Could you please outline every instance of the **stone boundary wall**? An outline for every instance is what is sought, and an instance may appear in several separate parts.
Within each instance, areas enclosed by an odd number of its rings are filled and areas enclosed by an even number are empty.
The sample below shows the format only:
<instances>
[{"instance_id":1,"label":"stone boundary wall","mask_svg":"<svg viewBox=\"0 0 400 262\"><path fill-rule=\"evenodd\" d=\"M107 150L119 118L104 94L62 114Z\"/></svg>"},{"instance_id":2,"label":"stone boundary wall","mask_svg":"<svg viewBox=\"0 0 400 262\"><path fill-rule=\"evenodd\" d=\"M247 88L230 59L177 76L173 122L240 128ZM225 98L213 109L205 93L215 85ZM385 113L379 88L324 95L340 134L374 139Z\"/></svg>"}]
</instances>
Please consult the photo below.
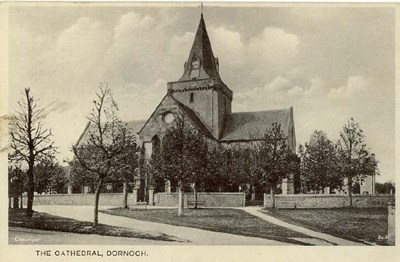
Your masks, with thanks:
<instances>
[{"instance_id":1,"label":"stone boundary wall","mask_svg":"<svg viewBox=\"0 0 400 262\"><path fill-rule=\"evenodd\" d=\"M228 193L222 192L224 193L214 192L197 192L198 201L205 201L205 207L245 207L245 193ZM178 193L156 193L154 196L154 200L155 206L168 207L174 207L178 206ZM188 201L194 201L194 193L184 193L184 206L187 207Z\"/></svg>"},{"instance_id":2,"label":"stone boundary wall","mask_svg":"<svg viewBox=\"0 0 400 262\"><path fill-rule=\"evenodd\" d=\"M34 205L65 205L88 206L93 206L94 204L95 194L53 194L49 195L34 195ZM100 193L99 206L122 206L123 200L123 193ZM132 193L128 193L128 205L136 205L136 200ZM23 201L25 207L27 203L27 199L24 195Z\"/></svg>"},{"instance_id":3,"label":"stone boundary wall","mask_svg":"<svg viewBox=\"0 0 400 262\"><path fill-rule=\"evenodd\" d=\"M395 227L396 222L395 219L395 206L388 206L388 244L392 246L395 246L395 232L396 234Z\"/></svg>"},{"instance_id":4,"label":"stone boundary wall","mask_svg":"<svg viewBox=\"0 0 400 262\"><path fill-rule=\"evenodd\" d=\"M298 194L296 195L276 195L276 208L300 208L334 208L349 207L349 199L348 195L333 195L311 194ZM361 208L378 207L387 207L390 200L394 199L396 197L393 195L353 195L353 206ZM264 194L264 207L272 207L272 200L270 194Z\"/></svg>"}]
</instances>

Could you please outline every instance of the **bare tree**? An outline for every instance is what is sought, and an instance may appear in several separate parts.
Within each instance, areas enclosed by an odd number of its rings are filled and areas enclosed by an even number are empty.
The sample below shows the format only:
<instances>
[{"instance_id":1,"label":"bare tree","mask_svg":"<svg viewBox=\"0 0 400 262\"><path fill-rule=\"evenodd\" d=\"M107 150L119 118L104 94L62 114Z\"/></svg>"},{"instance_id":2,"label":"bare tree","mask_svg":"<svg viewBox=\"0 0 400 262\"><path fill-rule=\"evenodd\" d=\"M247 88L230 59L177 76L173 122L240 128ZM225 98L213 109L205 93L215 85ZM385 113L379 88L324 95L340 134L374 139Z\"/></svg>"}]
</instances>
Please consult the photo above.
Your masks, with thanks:
<instances>
[{"instance_id":1,"label":"bare tree","mask_svg":"<svg viewBox=\"0 0 400 262\"><path fill-rule=\"evenodd\" d=\"M78 144L73 146L74 155L84 170L95 176L95 192L94 215L93 225L97 227L98 221L98 211L100 192L103 185L104 181L112 176L112 174L118 173L121 167L118 163L120 158L124 156L128 139L126 129L117 115L118 107L112 96L111 92L107 84L100 84L99 90L96 94L97 98L93 101L94 105L92 112L87 118L89 121L88 131Z\"/></svg>"},{"instance_id":2,"label":"bare tree","mask_svg":"<svg viewBox=\"0 0 400 262\"><path fill-rule=\"evenodd\" d=\"M53 141L51 141L52 134L50 129L44 128L44 124L43 122L46 116L46 107L40 107L37 102L38 100L31 95L29 88L25 88L24 97L18 104L19 107L14 118L12 119L10 129L11 143L11 147L13 151L9 157L14 161L25 161L28 167L27 171L28 181L27 208L26 212L28 217L31 217L33 213L33 203L35 186L34 181L34 172L35 162L41 157L46 157L52 155L55 151Z\"/></svg>"}]
</instances>

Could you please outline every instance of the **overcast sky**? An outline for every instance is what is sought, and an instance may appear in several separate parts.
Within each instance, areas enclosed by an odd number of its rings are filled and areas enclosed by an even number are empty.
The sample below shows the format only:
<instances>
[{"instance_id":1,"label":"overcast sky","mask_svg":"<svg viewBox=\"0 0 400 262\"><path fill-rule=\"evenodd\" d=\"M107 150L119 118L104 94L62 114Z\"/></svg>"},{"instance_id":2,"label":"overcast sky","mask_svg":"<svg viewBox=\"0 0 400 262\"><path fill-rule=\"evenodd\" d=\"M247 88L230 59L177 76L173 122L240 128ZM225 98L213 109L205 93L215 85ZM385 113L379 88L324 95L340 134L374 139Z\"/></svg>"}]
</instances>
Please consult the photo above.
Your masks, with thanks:
<instances>
[{"instance_id":1,"label":"overcast sky","mask_svg":"<svg viewBox=\"0 0 400 262\"><path fill-rule=\"evenodd\" d=\"M219 58L221 78L234 92L233 111L253 111L294 107L294 114L297 142L304 143L316 129L325 131L330 139L337 141L342 126L353 116L364 130L368 145L379 161L379 167L382 174L378 181L394 180L395 102L394 92L395 68L395 14L393 8L303 7L241 7L217 7L205 6L204 16L214 54ZM47 124L52 128L61 159L72 157L71 146L83 131L95 92L100 82L108 82L120 107L120 112L122 120L147 119L165 94L167 81L177 81L182 74L184 63L188 56L200 16L200 10L194 3L192 7L112 7L108 6L26 7L11 7L9 14L9 107L13 111L24 87L31 87L34 96L39 98L42 105L53 103L53 111L48 115Z\"/></svg>"}]
</instances>

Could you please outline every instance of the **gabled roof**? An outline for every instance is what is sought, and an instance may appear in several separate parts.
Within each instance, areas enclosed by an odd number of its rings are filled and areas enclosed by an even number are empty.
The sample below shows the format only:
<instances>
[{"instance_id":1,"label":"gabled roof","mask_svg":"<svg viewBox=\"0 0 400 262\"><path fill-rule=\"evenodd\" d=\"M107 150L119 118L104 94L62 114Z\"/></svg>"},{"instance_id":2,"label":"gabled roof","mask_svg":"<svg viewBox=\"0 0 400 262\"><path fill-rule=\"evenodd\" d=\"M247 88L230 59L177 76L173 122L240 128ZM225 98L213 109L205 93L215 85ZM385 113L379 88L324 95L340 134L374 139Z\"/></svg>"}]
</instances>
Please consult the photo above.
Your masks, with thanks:
<instances>
[{"instance_id":1,"label":"gabled roof","mask_svg":"<svg viewBox=\"0 0 400 262\"><path fill-rule=\"evenodd\" d=\"M90 124L90 122L88 122L85 127L83 131L79 137L77 141L74 146L77 147L82 142L80 141L84 141L88 139L88 135Z\"/></svg>"},{"instance_id":2,"label":"gabled roof","mask_svg":"<svg viewBox=\"0 0 400 262\"><path fill-rule=\"evenodd\" d=\"M151 125L152 120L155 116L156 112L158 111L160 107L162 107L164 102L168 100L168 107L171 108L171 105L176 105L176 106L189 120L197 129L205 135L210 138L214 138L213 137L211 133L205 125L200 119L194 111L177 100L169 93L167 93L163 98L159 104L155 109L147 121L145 121L143 125L141 127L138 132L138 134L146 139L147 139L153 136L153 131L151 131L151 128L146 128L146 126Z\"/></svg>"},{"instance_id":3,"label":"gabled roof","mask_svg":"<svg viewBox=\"0 0 400 262\"><path fill-rule=\"evenodd\" d=\"M202 14L195 37L188 59L185 65L184 72L182 76L178 81L186 81L191 80L190 75L191 68L193 59L196 57L200 60L200 73L198 79L204 79L216 77L219 77L218 71L215 58L213 53L203 17Z\"/></svg>"},{"instance_id":4,"label":"gabled roof","mask_svg":"<svg viewBox=\"0 0 400 262\"><path fill-rule=\"evenodd\" d=\"M160 106L161 106L163 102L166 98L168 95L169 97L168 91L161 100L150 116L145 122L142 126L138 132L139 136L145 128L146 126L153 117L157 111Z\"/></svg>"},{"instance_id":5,"label":"gabled roof","mask_svg":"<svg viewBox=\"0 0 400 262\"><path fill-rule=\"evenodd\" d=\"M128 128L134 132L134 133L138 133L139 132L146 122L146 120L134 120L130 121L124 122L127 126L127 128Z\"/></svg>"},{"instance_id":6,"label":"gabled roof","mask_svg":"<svg viewBox=\"0 0 400 262\"><path fill-rule=\"evenodd\" d=\"M265 133L267 129L271 128L273 123L277 123L281 125L281 128L286 135L288 135L291 118L291 110L289 107L288 109L274 110L263 111L253 112L243 112L233 113L228 116L225 123L225 127L223 135L220 141L244 141L248 140L261 139Z\"/></svg>"},{"instance_id":7,"label":"gabled roof","mask_svg":"<svg viewBox=\"0 0 400 262\"><path fill-rule=\"evenodd\" d=\"M222 138L221 137L220 142L247 141L262 139L267 129L271 128L273 123L277 123L281 125L281 128L285 135L289 136L289 146L295 146L295 141L293 117L292 108L286 109L252 112L239 112L230 114L226 119L225 126ZM168 93L163 100L167 97L171 99L177 106L189 119L192 124L201 132L209 138L215 139L210 131L193 110L181 103ZM151 117L147 121L143 120L137 120L125 122L128 128L132 130L135 133L139 134ZM88 140L88 133L90 129L94 128L88 123L76 144L77 145L82 141Z\"/></svg>"},{"instance_id":8,"label":"gabled roof","mask_svg":"<svg viewBox=\"0 0 400 262\"><path fill-rule=\"evenodd\" d=\"M89 138L89 133L90 131L94 132L96 127L90 122L88 122L84 130L78 139L78 140L75 145L76 146L77 146L82 142L86 142ZM144 120L135 120L131 121L125 121L122 123L126 124L127 128L134 132L136 134L138 133L146 121Z\"/></svg>"}]
</instances>

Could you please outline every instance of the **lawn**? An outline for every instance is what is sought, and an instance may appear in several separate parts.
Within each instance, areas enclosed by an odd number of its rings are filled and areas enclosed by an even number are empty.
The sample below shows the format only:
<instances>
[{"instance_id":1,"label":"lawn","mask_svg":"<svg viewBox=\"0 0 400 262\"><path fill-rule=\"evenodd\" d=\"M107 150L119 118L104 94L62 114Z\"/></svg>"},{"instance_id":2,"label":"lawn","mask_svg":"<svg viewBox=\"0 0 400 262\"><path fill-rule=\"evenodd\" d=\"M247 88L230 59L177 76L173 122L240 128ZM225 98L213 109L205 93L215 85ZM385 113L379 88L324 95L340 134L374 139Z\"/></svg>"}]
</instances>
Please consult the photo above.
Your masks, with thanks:
<instances>
[{"instance_id":1,"label":"lawn","mask_svg":"<svg viewBox=\"0 0 400 262\"><path fill-rule=\"evenodd\" d=\"M93 227L91 222L80 221L72 219L51 215L41 212L34 212L33 216L30 220L25 214L26 209L9 209L9 226L16 227L30 228L35 229L53 231L70 232L84 234L95 234L109 236L113 236L135 238L156 240L163 241L176 241L176 238L165 234L158 233L137 231L132 229L101 224L95 227Z\"/></svg>"},{"instance_id":2,"label":"lawn","mask_svg":"<svg viewBox=\"0 0 400 262\"><path fill-rule=\"evenodd\" d=\"M140 220L155 222L180 226L190 227L219 232L248 236L258 237L275 240L298 244L305 244L289 238L309 238L309 236L269 223L242 210L236 209L185 209L185 213L183 217L178 217L176 209L161 209L139 210L132 210L120 208L114 208L107 210L102 210L101 212L113 215L128 217Z\"/></svg>"},{"instance_id":3,"label":"lawn","mask_svg":"<svg viewBox=\"0 0 400 262\"><path fill-rule=\"evenodd\" d=\"M381 245L387 245L385 238L387 234L387 219L388 217L387 208L342 208L340 209L314 209L278 210L268 210L268 214L284 221L318 231L326 233L343 238L356 241L365 241L375 243Z\"/></svg>"}]
</instances>

